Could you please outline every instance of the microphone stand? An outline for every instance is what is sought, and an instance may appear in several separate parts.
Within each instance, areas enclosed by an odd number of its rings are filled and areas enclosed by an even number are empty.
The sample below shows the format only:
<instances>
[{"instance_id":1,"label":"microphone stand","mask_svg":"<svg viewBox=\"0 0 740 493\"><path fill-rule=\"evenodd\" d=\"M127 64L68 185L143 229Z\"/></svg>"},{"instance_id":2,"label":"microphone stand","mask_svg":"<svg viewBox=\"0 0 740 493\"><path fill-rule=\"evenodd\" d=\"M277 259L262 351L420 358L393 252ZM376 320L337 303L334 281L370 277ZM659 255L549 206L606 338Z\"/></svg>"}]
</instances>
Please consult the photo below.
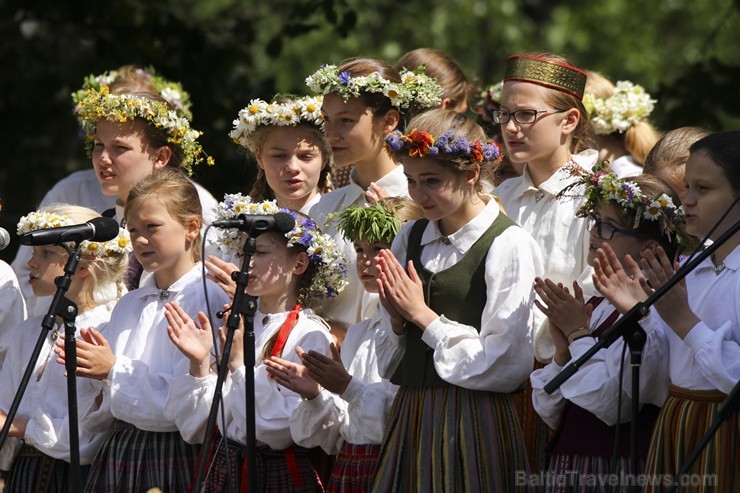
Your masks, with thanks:
<instances>
[{"instance_id":1,"label":"microphone stand","mask_svg":"<svg viewBox=\"0 0 740 493\"><path fill-rule=\"evenodd\" d=\"M544 390L551 394L573 375L580 367L600 350L608 347L620 337L624 338L630 349L632 372L632 408L630 453L632 470L637 473L639 466L637 447L639 402L639 367L641 360L642 352L646 339L646 334L639 324L639 320L647 314L650 307L668 291L686 277L685 276L740 230L740 220L726 231L713 243L707 247L692 260L683 265L666 283L657 289L643 302L639 302L601 336L597 342L582 355L567 366L549 382L545 385ZM639 491L636 480L632 491Z\"/></svg>"},{"instance_id":2,"label":"microphone stand","mask_svg":"<svg viewBox=\"0 0 740 493\"><path fill-rule=\"evenodd\" d=\"M243 339L244 351L245 381L246 395L247 441L246 445L247 455L247 478L241 478L247 481L247 491L252 493L257 491L257 484L256 439L254 374L255 354L253 318L257 308L256 298L246 293L249 280L248 271L250 262L256 248L256 236L265 231L254 231L250 230L243 248L244 255L240 271L234 271L231 276L236 283L236 288L232 305L226 323L227 333L219 365L216 385L206 428L204 446L208 447L216 422L219 403L222 398L222 388L228 369L228 364L234 333L238 328L241 315L245 318ZM197 491L203 491L204 484L203 475L208 455L207 451L200 451L196 477L194 484Z\"/></svg>"},{"instance_id":3,"label":"microphone stand","mask_svg":"<svg viewBox=\"0 0 740 493\"><path fill-rule=\"evenodd\" d=\"M65 296L71 284L71 277L76 272L81 256L77 243L74 250L62 244L69 254L69 258L64 269L64 275L56 278L55 282L57 289L47 313L44 317L41 324L43 330L38 339L9 411L0 436L0 449L8 436L10 428L28 384L45 341L56 322L56 317L60 317L64 321L65 331L65 366L67 373L68 414L70 449L70 476L68 486L69 491L81 491L80 484L80 467L76 379L76 335L75 320L78 310L77 305Z\"/></svg>"}]
</instances>

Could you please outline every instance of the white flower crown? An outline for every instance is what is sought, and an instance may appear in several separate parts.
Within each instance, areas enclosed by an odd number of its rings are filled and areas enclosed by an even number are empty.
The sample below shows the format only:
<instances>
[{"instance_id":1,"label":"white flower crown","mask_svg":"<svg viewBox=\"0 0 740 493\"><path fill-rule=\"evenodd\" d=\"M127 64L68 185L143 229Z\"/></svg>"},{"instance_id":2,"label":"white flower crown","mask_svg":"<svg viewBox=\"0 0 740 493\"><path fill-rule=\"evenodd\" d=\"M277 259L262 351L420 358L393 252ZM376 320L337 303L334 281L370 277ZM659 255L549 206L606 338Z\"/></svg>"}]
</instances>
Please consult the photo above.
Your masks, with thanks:
<instances>
[{"instance_id":1,"label":"white flower crown","mask_svg":"<svg viewBox=\"0 0 740 493\"><path fill-rule=\"evenodd\" d=\"M395 83L387 80L381 74L374 72L367 76L354 76L348 72L340 72L335 65L324 65L313 74L306 78L306 84L315 93L325 95L329 93L336 92L342 96L345 102L352 97L358 97L362 92L373 93L381 93L391 99L391 104L399 110L406 110L412 105L418 108L427 108L441 105L443 89L435 79L424 74L423 70L412 71L404 68L400 71L401 83Z\"/></svg>"},{"instance_id":2,"label":"white flower crown","mask_svg":"<svg viewBox=\"0 0 740 493\"><path fill-rule=\"evenodd\" d=\"M168 80L156 74L156 70L152 67L134 69L141 78L148 80L158 92L162 98L166 100L176 111L189 120L192 119L190 95L184 89L180 83ZM85 97L88 89L93 89L98 90L103 86L109 86L116 80L119 75L119 70L111 70L98 75L92 74L85 77L82 88L70 94L75 105L75 113L78 113L77 108L79 104Z\"/></svg>"},{"instance_id":3,"label":"white flower crown","mask_svg":"<svg viewBox=\"0 0 740 493\"><path fill-rule=\"evenodd\" d=\"M295 219L295 227L285 235L288 246L302 245L306 248L310 263L315 265L315 273L308 289L307 300L309 304L334 297L347 286L347 261L331 237L321 232L313 220L290 209L279 208L275 201L252 202L251 198L240 193L227 194L214 210L217 220L233 219L241 214L269 215L281 212L289 214ZM238 253L245 234L237 229L218 229L216 244L218 250L231 255Z\"/></svg>"},{"instance_id":4,"label":"white flower crown","mask_svg":"<svg viewBox=\"0 0 740 493\"><path fill-rule=\"evenodd\" d=\"M632 126L646 119L651 113L657 100L652 99L642 86L633 83L629 81L617 81L614 95L608 98L598 98L590 93L586 93L583 98L583 102L595 131L599 135L605 135L617 132L623 133Z\"/></svg>"},{"instance_id":5,"label":"white flower crown","mask_svg":"<svg viewBox=\"0 0 740 493\"><path fill-rule=\"evenodd\" d=\"M204 160L205 153L197 139L202 133L191 128L189 120L181 116L171 109L167 103L129 94L112 95L108 86L103 86L99 89L88 89L84 97L77 106L78 115L89 140L90 151L97 122L103 118L113 122L124 122L131 121L137 118L142 118L149 124L165 130L168 136L168 142L179 146L183 149L184 157L181 165L190 176L192 168ZM213 157L205 156L207 165L214 165Z\"/></svg>"},{"instance_id":6,"label":"white flower crown","mask_svg":"<svg viewBox=\"0 0 740 493\"><path fill-rule=\"evenodd\" d=\"M252 137L257 128L261 126L295 126L302 122L314 125L320 130L323 126L323 117L320 110L323 100L323 96L305 97L278 102L269 103L260 99L252 99L247 106L239 111L237 119L233 121L234 129L228 134L234 142L247 148L252 148Z\"/></svg>"},{"instance_id":7,"label":"white flower crown","mask_svg":"<svg viewBox=\"0 0 740 493\"><path fill-rule=\"evenodd\" d=\"M97 242L85 240L80 243L80 253L83 255L105 256L113 254L126 254L132 252L132 247L129 232L125 229L119 227L119 232L117 237L105 242ZM22 217L17 226L17 232L19 235L33 231L72 225L75 223L69 217L48 212L32 212L27 215Z\"/></svg>"}]
</instances>

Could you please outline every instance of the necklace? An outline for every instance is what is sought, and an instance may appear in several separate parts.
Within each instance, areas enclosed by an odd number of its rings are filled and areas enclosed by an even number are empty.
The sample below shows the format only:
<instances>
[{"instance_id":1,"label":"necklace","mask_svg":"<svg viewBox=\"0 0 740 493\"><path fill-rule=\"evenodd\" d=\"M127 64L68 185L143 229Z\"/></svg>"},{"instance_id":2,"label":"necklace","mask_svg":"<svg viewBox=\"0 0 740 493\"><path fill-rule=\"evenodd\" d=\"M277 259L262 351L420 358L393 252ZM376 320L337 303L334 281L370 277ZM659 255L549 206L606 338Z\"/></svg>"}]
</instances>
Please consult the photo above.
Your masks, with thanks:
<instances>
[{"instance_id":1,"label":"necklace","mask_svg":"<svg viewBox=\"0 0 740 493\"><path fill-rule=\"evenodd\" d=\"M58 339L62 328L61 326L57 326L56 328L52 330L49 337L50 339L51 345L48 350L46 357L43 362L38 371L36 381L40 381L44 373L45 369L53 354L57 339Z\"/></svg>"}]
</instances>

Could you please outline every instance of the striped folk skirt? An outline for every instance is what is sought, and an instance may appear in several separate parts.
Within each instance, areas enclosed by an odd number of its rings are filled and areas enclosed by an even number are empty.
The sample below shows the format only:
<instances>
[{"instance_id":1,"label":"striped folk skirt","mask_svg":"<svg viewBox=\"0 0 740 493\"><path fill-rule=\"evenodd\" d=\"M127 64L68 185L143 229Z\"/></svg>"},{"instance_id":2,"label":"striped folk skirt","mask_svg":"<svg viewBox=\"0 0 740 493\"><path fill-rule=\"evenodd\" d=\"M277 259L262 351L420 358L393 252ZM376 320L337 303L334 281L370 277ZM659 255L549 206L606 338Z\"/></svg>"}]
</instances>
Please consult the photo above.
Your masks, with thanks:
<instances>
[{"instance_id":1,"label":"striped folk skirt","mask_svg":"<svg viewBox=\"0 0 740 493\"><path fill-rule=\"evenodd\" d=\"M366 493L371 491L371 487L376 471L381 448L380 444L353 444L345 443L341 451L338 455L326 489L327 493Z\"/></svg>"},{"instance_id":2,"label":"striped folk skirt","mask_svg":"<svg viewBox=\"0 0 740 493\"><path fill-rule=\"evenodd\" d=\"M24 445L12 465L3 492L8 493L69 493L68 484L70 477L70 463L60 459L56 459L43 453L32 446ZM84 486L90 466L80 466L80 484Z\"/></svg>"},{"instance_id":3,"label":"striped folk skirt","mask_svg":"<svg viewBox=\"0 0 740 493\"><path fill-rule=\"evenodd\" d=\"M257 445L258 491L273 493L323 492L324 488L310 460L308 450L298 446L292 446L292 457L283 450L275 450L266 445ZM230 491L239 492L247 491L247 483L244 479L248 473L246 463L246 446L231 440L222 440L219 435L216 451L209 462L204 491L208 493L218 493Z\"/></svg>"},{"instance_id":4,"label":"striped folk skirt","mask_svg":"<svg viewBox=\"0 0 740 493\"><path fill-rule=\"evenodd\" d=\"M517 478L530 475L521 430L510 395L470 390L454 386L423 388L402 387L398 392L391 410L388 426L381 450L373 491L381 493L396 492L503 492L526 491L526 485L519 486Z\"/></svg>"},{"instance_id":5,"label":"striped folk skirt","mask_svg":"<svg viewBox=\"0 0 740 493\"><path fill-rule=\"evenodd\" d=\"M663 406L651 440L646 466L646 473L654 475L676 475L691 454L694 448L708 431L719 407L727 396L719 391L700 391L684 389L671 385L668 398ZM730 419L725 421L689 471L689 476L679 478L679 492L703 493L740 492L740 420L736 412ZM667 487L664 483L660 485L649 485L645 492L665 491Z\"/></svg>"},{"instance_id":6,"label":"striped folk skirt","mask_svg":"<svg viewBox=\"0 0 740 493\"><path fill-rule=\"evenodd\" d=\"M164 492L187 492L194 475L196 466L196 459L200 446L186 443L178 432L154 432L141 430L127 423L117 422L115 430L103 444L94 458L85 489L86 493L107 492L124 492L139 493L157 487Z\"/></svg>"},{"instance_id":7,"label":"striped folk skirt","mask_svg":"<svg viewBox=\"0 0 740 493\"><path fill-rule=\"evenodd\" d=\"M612 467L612 458L603 456L592 456L569 454L559 454L551 457L548 474L541 483L543 487L542 491L549 493L629 493L635 490L627 480L621 481L622 476L636 476L630 468L630 458L622 456L617 458L616 462ZM644 470L642 466L639 474Z\"/></svg>"}]
</instances>

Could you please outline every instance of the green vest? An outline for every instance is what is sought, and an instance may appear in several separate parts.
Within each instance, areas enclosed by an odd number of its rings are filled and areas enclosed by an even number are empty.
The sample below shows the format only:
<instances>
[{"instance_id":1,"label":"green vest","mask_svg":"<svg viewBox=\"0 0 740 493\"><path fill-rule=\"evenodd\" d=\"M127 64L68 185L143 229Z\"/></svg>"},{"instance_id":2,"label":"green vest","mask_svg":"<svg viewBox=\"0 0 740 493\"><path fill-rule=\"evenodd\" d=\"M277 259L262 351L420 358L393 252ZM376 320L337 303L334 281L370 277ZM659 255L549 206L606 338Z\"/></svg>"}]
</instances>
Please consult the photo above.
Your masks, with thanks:
<instances>
[{"instance_id":1,"label":"green vest","mask_svg":"<svg viewBox=\"0 0 740 493\"><path fill-rule=\"evenodd\" d=\"M423 283L425 303L435 312L459 323L474 327L479 333L481 328L481 317L487 300L485 276L485 263L488 252L495 238L515 223L505 215L501 213L458 263L447 269L434 273L424 268L420 261L421 251L421 238L428 223L426 219L417 221L412 227L408 241L407 261L413 260L415 268ZM410 387L442 387L451 385L439 377L433 363L433 349L421 340L422 330L412 323L406 322L406 347L402 360L391 379L394 384Z\"/></svg>"}]
</instances>

